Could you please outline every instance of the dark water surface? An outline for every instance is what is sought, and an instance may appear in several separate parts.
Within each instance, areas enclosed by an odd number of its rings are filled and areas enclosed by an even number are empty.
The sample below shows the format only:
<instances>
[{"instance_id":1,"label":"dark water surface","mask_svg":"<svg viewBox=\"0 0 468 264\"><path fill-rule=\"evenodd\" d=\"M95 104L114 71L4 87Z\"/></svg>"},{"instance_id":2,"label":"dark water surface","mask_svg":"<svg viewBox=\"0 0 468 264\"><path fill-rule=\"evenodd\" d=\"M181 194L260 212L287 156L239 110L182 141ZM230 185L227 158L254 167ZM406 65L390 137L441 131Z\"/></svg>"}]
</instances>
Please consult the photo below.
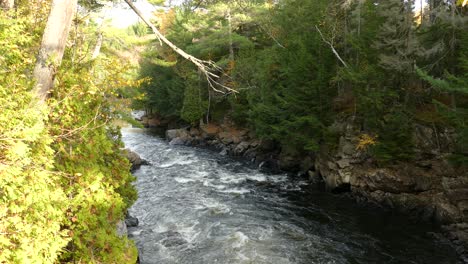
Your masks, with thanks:
<instances>
[{"instance_id":1,"label":"dark water surface","mask_svg":"<svg viewBox=\"0 0 468 264\"><path fill-rule=\"evenodd\" d=\"M122 129L124 144L152 164L144 166L135 173L139 198L130 210L131 214L139 219L140 225L129 230L140 251L141 264L159 264L264 263L272 264L301 263L307 264L316 263L457 263L456 253L446 245L435 242L428 233L432 231L430 226L412 224L399 217L360 207L346 197L319 191L304 180L283 175L268 175L260 172L239 161L221 156L211 151L183 146L172 146L143 129Z\"/></svg>"}]
</instances>

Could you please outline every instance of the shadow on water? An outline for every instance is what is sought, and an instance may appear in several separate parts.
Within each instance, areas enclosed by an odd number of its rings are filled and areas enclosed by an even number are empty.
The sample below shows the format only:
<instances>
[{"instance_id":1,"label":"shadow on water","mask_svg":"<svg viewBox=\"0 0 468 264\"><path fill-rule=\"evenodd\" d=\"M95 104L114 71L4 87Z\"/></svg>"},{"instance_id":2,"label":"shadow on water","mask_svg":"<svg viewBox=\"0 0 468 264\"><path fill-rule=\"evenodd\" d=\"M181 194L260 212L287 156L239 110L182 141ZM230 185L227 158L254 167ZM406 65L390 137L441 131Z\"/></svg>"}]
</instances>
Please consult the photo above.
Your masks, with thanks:
<instances>
[{"instance_id":1,"label":"shadow on water","mask_svg":"<svg viewBox=\"0 0 468 264\"><path fill-rule=\"evenodd\" d=\"M429 224L413 223L401 215L358 204L347 196L328 193L316 186L309 185L305 179L283 175L271 175L260 172L241 160L221 156L210 150L180 146L172 146L158 137L162 134L154 131L129 129L122 132L125 144L152 164L136 171L139 199L130 210L131 214L139 218L140 225L129 230L140 251L142 263L178 264L243 263L305 263L428 263L441 264L458 263L456 253L448 246L433 239L429 232L438 231Z\"/></svg>"}]
</instances>

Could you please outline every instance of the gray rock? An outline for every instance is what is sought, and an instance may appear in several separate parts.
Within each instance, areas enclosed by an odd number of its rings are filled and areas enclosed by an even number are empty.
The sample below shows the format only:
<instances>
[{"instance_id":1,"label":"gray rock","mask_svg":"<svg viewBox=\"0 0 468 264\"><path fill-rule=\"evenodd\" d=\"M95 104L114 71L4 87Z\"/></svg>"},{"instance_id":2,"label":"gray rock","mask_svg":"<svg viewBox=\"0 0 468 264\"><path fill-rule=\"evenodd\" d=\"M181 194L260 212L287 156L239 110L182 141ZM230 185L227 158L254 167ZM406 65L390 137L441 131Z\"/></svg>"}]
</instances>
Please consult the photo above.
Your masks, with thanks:
<instances>
[{"instance_id":1,"label":"gray rock","mask_svg":"<svg viewBox=\"0 0 468 264\"><path fill-rule=\"evenodd\" d=\"M447 224L455 221L457 222L462 220L462 216L461 213L457 207L453 205L445 199L441 198L439 198L434 201L436 202L434 219L436 223L443 224Z\"/></svg>"},{"instance_id":2,"label":"gray rock","mask_svg":"<svg viewBox=\"0 0 468 264\"><path fill-rule=\"evenodd\" d=\"M180 138L184 140L191 138L191 136L187 129L172 129L166 131L166 139L170 140L170 141L176 138Z\"/></svg>"},{"instance_id":3,"label":"gray rock","mask_svg":"<svg viewBox=\"0 0 468 264\"><path fill-rule=\"evenodd\" d=\"M349 156L351 156L356 152L356 148L354 144L350 141L343 137L344 136L340 137L339 144L338 156L342 158Z\"/></svg>"},{"instance_id":4,"label":"gray rock","mask_svg":"<svg viewBox=\"0 0 468 264\"><path fill-rule=\"evenodd\" d=\"M260 141L258 140L253 140L250 142L250 146L254 148L260 145Z\"/></svg>"},{"instance_id":5,"label":"gray rock","mask_svg":"<svg viewBox=\"0 0 468 264\"><path fill-rule=\"evenodd\" d=\"M192 127L191 126L189 133L192 137L197 137L201 135L200 130L196 128Z\"/></svg>"},{"instance_id":6,"label":"gray rock","mask_svg":"<svg viewBox=\"0 0 468 264\"><path fill-rule=\"evenodd\" d=\"M257 152L255 148L250 148L248 149L244 152L243 157L244 157L250 160L255 160L256 156L257 156Z\"/></svg>"},{"instance_id":7,"label":"gray rock","mask_svg":"<svg viewBox=\"0 0 468 264\"><path fill-rule=\"evenodd\" d=\"M313 184L319 184L319 183L323 182L323 181L319 174L316 171L312 171L310 169L307 173L309 181Z\"/></svg>"},{"instance_id":8,"label":"gray rock","mask_svg":"<svg viewBox=\"0 0 468 264\"><path fill-rule=\"evenodd\" d=\"M117 234L122 237L125 236L129 235L128 234L127 226L123 220L120 220L117 224Z\"/></svg>"},{"instance_id":9,"label":"gray rock","mask_svg":"<svg viewBox=\"0 0 468 264\"><path fill-rule=\"evenodd\" d=\"M184 145L188 144L188 141L185 139L177 137L178 138L174 138L168 143L171 145Z\"/></svg>"},{"instance_id":10,"label":"gray rock","mask_svg":"<svg viewBox=\"0 0 468 264\"><path fill-rule=\"evenodd\" d=\"M341 159L336 162L338 164L339 168L341 168L342 169L350 166L350 159L348 159L344 158L346 159Z\"/></svg>"},{"instance_id":11,"label":"gray rock","mask_svg":"<svg viewBox=\"0 0 468 264\"><path fill-rule=\"evenodd\" d=\"M219 152L220 155L225 156L228 154L228 149L226 148L224 148L220 151L222 152Z\"/></svg>"},{"instance_id":12,"label":"gray rock","mask_svg":"<svg viewBox=\"0 0 468 264\"><path fill-rule=\"evenodd\" d=\"M234 137L231 133L225 132L220 132L218 135L218 136L220 140L223 144L228 145L234 142Z\"/></svg>"},{"instance_id":13,"label":"gray rock","mask_svg":"<svg viewBox=\"0 0 468 264\"><path fill-rule=\"evenodd\" d=\"M125 223L127 227L134 227L138 226L139 222L138 218L130 216L127 216L125 220Z\"/></svg>"},{"instance_id":14,"label":"gray rock","mask_svg":"<svg viewBox=\"0 0 468 264\"><path fill-rule=\"evenodd\" d=\"M245 141L241 142L234 148L234 154L237 155L241 155L250 147L250 143Z\"/></svg>"},{"instance_id":15,"label":"gray rock","mask_svg":"<svg viewBox=\"0 0 468 264\"><path fill-rule=\"evenodd\" d=\"M304 174L310 170L314 168L314 160L311 156L307 156L301 160L300 167L300 171Z\"/></svg>"},{"instance_id":16,"label":"gray rock","mask_svg":"<svg viewBox=\"0 0 468 264\"><path fill-rule=\"evenodd\" d=\"M148 162L140 158L140 156L136 153L128 149L126 149L124 150L127 158L130 162L131 164L131 170L132 172L139 168L142 165L148 164Z\"/></svg>"}]
</instances>

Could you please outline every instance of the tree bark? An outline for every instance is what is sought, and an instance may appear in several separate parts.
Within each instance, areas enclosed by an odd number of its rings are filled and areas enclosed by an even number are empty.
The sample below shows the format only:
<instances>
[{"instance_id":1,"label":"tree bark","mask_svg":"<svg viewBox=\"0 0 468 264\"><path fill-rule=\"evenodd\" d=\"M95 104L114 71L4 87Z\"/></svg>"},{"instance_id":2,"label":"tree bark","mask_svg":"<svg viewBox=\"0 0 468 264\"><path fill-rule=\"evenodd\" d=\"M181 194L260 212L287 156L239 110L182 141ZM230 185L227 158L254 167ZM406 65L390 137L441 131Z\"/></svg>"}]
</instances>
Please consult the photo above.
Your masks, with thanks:
<instances>
[{"instance_id":1,"label":"tree bark","mask_svg":"<svg viewBox=\"0 0 468 264\"><path fill-rule=\"evenodd\" d=\"M14 6L14 0L0 0L0 8L6 10L12 9Z\"/></svg>"},{"instance_id":2,"label":"tree bark","mask_svg":"<svg viewBox=\"0 0 468 264\"><path fill-rule=\"evenodd\" d=\"M232 19L231 15L230 8L228 8L227 13L228 26L229 46L229 58L232 62L234 59L234 50L233 46L232 29Z\"/></svg>"},{"instance_id":3,"label":"tree bark","mask_svg":"<svg viewBox=\"0 0 468 264\"><path fill-rule=\"evenodd\" d=\"M43 36L39 53L33 75L36 81L35 94L38 99L42 102L44 102L53 86L54 76L57 68L61 63L66 45L67 38L77 9L77 0L53 0L51 9Z\"/></svg>"},{"instance_id":4,"label":"tree bark","mask_svg":"<svg viewBox=\"0 0 468 264\"><path fill-rule=\"evenodd\" d=\"M98 36L97 42L92 55L91 60L93 60L95 59L99 56L103 41L103 35L101 31Z\"/></svg>"}]
</instances>

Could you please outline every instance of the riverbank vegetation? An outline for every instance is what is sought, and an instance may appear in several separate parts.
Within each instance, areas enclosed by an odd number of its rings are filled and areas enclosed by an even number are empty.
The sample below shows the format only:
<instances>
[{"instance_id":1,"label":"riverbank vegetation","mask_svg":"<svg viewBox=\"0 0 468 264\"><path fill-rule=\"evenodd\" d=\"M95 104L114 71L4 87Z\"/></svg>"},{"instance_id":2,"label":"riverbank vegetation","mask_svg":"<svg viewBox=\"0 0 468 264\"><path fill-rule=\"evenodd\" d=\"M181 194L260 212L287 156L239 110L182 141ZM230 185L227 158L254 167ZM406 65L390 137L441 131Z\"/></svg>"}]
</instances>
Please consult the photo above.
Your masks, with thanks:
<instances>
[{"instance_id":1,"label":"riverbank vegetation","mask_svg":"<svg viewBox=\"0 0 468 264\"><path fill-rule=\"evenodd\" d=\"M120 132L112 123L122 110L114 102L119 88L137 85L129 77L129 66L119 54L123 52L123 43L117 31L107 31L104 26L89 18L92 10L85 7L75 16L62 62L56 65L55 84L44 103L39 103L35 95L35 81L32 77L44 30L50 10L50 1L16 1L15 8L0 11L0 213L0 263L54 263L59 262L82 263L136 263L137 253L132 241L117 234L116 224L124 218L126 210L136 199L136 192L131 183L134 177L129 173L130 165L121 149Z\"/></svg>"},{"instance_id":2,"label":"riverbank vegetation","mask_svg":"<svg viewBox=\"0 0 468 264\"><path fill-rule=\"evenodd\" d=\"M191 124L202 122L221 122L226 117L255 131L257 137L276 141L284 148L288 148L300 153L315 152L324 144L333 147L340 136L333 128L333 123L339 120L350 120L361 128L363 141L358 145L369 150L370 155L379 163L387 163L412 160L414 145L412 136L413 124L420 123L438 130L453 129L456 136L456 150L450 158L456 164L468 164L467 141L468 21L467 17L468 7L461 1L415 1L389 0L381 1L307 0L257 1L240 0L236 1L188 1L183 5L157 14L155 22L164 34L178 46L199 58L216 62L221 68L216 72L220 83L237 91L225 90L221 93L211 89L203 75L188 61L180 59L171 49L157 44L158 40L148 47L141 64L141 78L152 79L141 86L145 96L135 101L135 107L151 109L166 118L182 119Z\"/></svg>"},{"instance_id":3,"label":"riverbank vegetation","mask_svg":"<svg viewBox=\"0 0 468 264\"><path fill-rule=\"evenodd\" d=\"M130 240L117 234L116 226L136 197L133 181L115 120L125 118L131 100L135 109L147 109L164 117L180 120L192 125L230 120L255 132L256 137L273 141L289 151L300 154L317 152L321 146L336 146L341 135L333 127L334 122L346 120L361 128L358 149L365 149L380 164L412 160L414 153L412 132L416 123L451 132L456 138L455 147L450 159L455 165L468 165L468 55L468 7L465 0L431 0L423 7L415 9L415 0L281 0L189 1L157 11L151 22L157 26L152 29L141 23L124 30L108 29L103 19L95 16L102 2L93 0L69 0L76 8L68 7L63 24L57 22L63 32L54 36L51 27L45 27L52 17L51 4L65 1L31 0L2 0L0 4L0 206L0 263L135 263L138 253ZM166 36L168 41L157 39L148 41L151 31ZM138 79L131 64L138 62L140 66ZM147 47L138 61L140 48L144 43ZM152 0L153 4L162 5L164 1Z\"/></svg>"}]
</instances>

